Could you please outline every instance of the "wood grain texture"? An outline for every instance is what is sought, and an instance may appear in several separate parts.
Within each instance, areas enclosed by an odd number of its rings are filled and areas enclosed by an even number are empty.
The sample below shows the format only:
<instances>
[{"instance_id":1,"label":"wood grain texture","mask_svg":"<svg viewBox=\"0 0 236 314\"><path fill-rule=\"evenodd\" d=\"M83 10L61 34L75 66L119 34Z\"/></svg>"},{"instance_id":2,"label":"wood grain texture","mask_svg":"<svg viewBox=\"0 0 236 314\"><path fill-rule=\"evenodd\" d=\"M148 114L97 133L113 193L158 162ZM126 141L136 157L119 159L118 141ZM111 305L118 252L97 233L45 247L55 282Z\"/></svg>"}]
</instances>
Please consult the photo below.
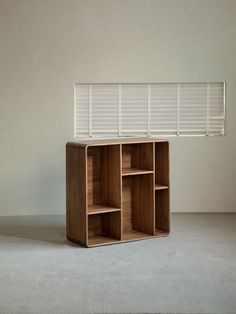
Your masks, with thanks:
<instances>
[{"instance_id":1,"label":"wood grain texture","mask_svg":"<svg viewBox=\"0 0 236 314\"><path fill-rule=\"evenodd\" d=\"M122 144L121 140L109 141L89 141L89 145L85 143L67 143L66 153L67 209L67 237L72 241L88 247L118 243L150 238L166 236L170 231L169 186L169 146L167 141L148 139L143 141L139 139L128 139Z\"/></svg>"},{"instance_id":2,"label":"wood grain texture","mask_svg":"<svg viewBox=\"0 0 236 314\"><path fill-rule=\"evenodd\" d=\"M121 208L121 180L120 157L120 145L113 145L109 146L93 147L88 147L87 163L88 167L87 171L88 175L88 205L98 204L112 207Z\"/></svg>"},{"instance_id":3,"label":"wood grain texture","mask_svg":"<svg viewBox=\"0 0 236 314\"><path fill-rule=\"evenodd\" d=\"M154 203L153 182L154 178L153 174L134 177L133 186L133 223L134 229L154 236L155 229L154 231Z\"/></svg>"},{"instance_id":4,"label":"wood grain texture","mask_svg":"<svg viewBox=\"0 0 236 314\"><path fill-rule=\"evenodd\" d=\"M88 245L91 245L92 240L93 245L97 245L95 238L103 239L103 243L105 238L111 238L119 240L121 239L121 176L120 145L109 145L111 146L88 147L88 215L93 214L93 217L89 217L88 226L89 230L88 237Z\"/></svg>"},{"instance_id":5,"label":"wood grain texture","mask_svg":"<svg viewBox=\"0 0 236 314\"><path fill-rule=\"evenodd\" d=\"M121 212L111 212L109 213L105 213L101 214L91 215L88 218L88 246L92 245L96 245L99 243L95 243L97 239L101 237L111 239L115 242L115 240L121 240Z\"/></svg>"},{"instance_id":6,"label":"wood grain texture","mask_svg":"<svg viewBox=\"0 0 236 314\"><path fill-rule=\"evenodd\" d=\"M123 230L124 234L132 232L134 230L149 234L154 236L154 213L153 190L153 174L147 175L149 174L145 175L126 177L123 178L123 193L122 191L123 203L122 209L123 217Z\"/></svg>"},{"instance_id":7,"label":"wood grain texture","mask_svg":"<svg viewBox=\"0 0 236 314\"><path fill-rule=\"evenodd\" d=\"M155 146L155 183L158 184L166 186L169 186L169 143L167 142L163 142L161 143L156 143Z\"/></svg>"},{"instance_id":8,"label":"wood grain texture","mask_svg":"<svg viewBox=\"0 0 236 314\"><path fill-rule=\"evenodd\" d=\"M86 212L87 200L86 177L86 149L81 147L72 147L67 144L66 151L66 208L67 206L66 215L66 228L67 236L70 240L74 240L86 246L87 240L87 217Z\"/></svg>"},{"instance_id":9,"label":"wood grain texture","mask_svg":"<svg viewBox=\"0 0 236 314\"><path fill-rule=\"evenodd\" d=\"M88 147L87 154L87 174L88 194L88 205L98 204L102 204L101 197L101 150L96 147Z\"/></svg>"},{"instance_id":10,"label":"wood grain texture","mask_svg":"<svg viewBox=\"0 0 236 314\"><path fill-rule=\"evenodd\" d=\"M125 177L124 179L123 177L122 194L122 211L123 229L123 233L128 232L131 230L133 230L133 219L132 221L133 213L133 205L132 188L133 190L132 181L132 177Z\"/></svg>"},{"instance_id":11,"label":"wood grain texture","mask_svg":"<svg viewBox=\"0 0 236 314\"><path fill-rule=\"evenodd\" d=\"M137 144L123 144L122 147L122 168L125 169L134 168L153 171L154 170L153 165L153 143L141 143Z\"/></svg>"},{"instance_id":12,"label":"wood grain texture","mask_svg":"<svg viewBox=\"0 0 236 314\"><path fill-rule=\"evenodd\" d=\"M121 149L120 145L113 145L109 146L104 146L103 149L100 168L101 170L101 183L102 187L101 192L101 196L102 204L106 204L114 207L121 208L121 179L120 156L120 149Z\"/></svg>"},{"instance_id":13,"label":"wood grain texture","mask_svg":"<svg viewBox=\"0 0 236 314\"><path fill-rule=\"evenodd\" d=\"M156 229L159 229L163 231L169 232L170 230L170 219L169 200L169 190L167 189L165 190L157 190L155 193L155 223Z\"/></svg>"}]
</instances>

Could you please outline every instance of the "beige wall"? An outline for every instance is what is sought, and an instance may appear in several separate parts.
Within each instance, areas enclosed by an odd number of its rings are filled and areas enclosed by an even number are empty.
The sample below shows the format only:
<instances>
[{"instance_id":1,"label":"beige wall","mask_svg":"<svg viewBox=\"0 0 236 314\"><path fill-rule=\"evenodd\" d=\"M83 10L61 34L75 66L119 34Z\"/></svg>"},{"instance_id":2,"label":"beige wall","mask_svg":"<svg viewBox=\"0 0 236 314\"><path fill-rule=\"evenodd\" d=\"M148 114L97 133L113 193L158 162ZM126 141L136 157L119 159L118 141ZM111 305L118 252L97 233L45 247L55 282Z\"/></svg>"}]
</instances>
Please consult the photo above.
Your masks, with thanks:
<instances>
[{"instance_id":1,"label":"beige wall","mask_svg":"<svg viewBox=\"0 0 236 314\"><path fill-rule=\"evenodd\" d=\"M73 137L73 82L158 82L227 81L227 136L216 138L171 138L172 211L236 211L236 193L235 189L236 175L236 60L236 1L219 0L164 0L160 1L138 0L96 0L92 1L66 0L0 0L0 192L0 214L5 215L38 214L65 214L65 142Z\"/></svg>"}]
</instances>

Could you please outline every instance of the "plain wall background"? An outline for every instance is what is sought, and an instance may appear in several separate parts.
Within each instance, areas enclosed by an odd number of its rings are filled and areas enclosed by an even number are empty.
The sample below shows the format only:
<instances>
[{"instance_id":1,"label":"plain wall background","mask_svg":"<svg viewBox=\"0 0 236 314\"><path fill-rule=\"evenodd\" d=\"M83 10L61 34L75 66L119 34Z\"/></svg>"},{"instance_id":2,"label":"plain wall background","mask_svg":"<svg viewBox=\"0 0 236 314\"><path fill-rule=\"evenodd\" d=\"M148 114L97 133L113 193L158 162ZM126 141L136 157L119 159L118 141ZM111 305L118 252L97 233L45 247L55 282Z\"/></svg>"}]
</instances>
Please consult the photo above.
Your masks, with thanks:
<instances>
[{"instance_id":1,"label":"plain wall background","mask_svg":"<svg viewBox=\"0 0 236 314\"><path fill-rule=\"evenodd\" d=\"M205 137L171 138L171 178L172 184L171 195L172 211L220 211L224 212L236 211L236 193L235 189L236 169L236 61L236 1L218 0L97 0L0 0L0 215L40 214L65 214L65 143L73 137L73 82L169 82L226 81L227 95L226 137Z\"/></svg>"}]
</instances>

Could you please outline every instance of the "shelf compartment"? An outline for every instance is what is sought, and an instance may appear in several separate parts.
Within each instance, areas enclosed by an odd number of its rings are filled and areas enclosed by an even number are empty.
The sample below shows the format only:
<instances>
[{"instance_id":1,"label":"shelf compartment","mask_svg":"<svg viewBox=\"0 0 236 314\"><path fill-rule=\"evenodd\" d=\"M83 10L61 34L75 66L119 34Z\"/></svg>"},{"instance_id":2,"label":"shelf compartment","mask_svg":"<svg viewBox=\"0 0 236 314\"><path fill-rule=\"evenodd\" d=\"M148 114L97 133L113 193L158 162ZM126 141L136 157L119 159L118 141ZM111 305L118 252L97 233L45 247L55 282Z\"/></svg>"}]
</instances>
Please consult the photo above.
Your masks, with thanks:
<instances>
[{"instance_id":1,"label":"shelf compartment","mask_svg":"<svg viewBox=\"0 0 236 314\"><path fill-rule=\"evenodd\" d=\"M169 143L167 142L157 142L159 143L155 143L155 184L158 185L165 186L169 187Z\"/></svg>"},{"instance_id":2,"label":"shelf compartment","mask_svg":"<svg viewBox=\"0 0 236 314\"><path fill-rule=\"evenodd\" d=\"M122 144L122 171L123 175L141 174L141 170L144 174L149 172L154 171L154 159L153 155L154 149L153 143L138 143L134 144Z\"/></svg>"},{"instance_id":3,"label":"shelf compartment","mask_svg":"<svg viewBox=\"0 0 236 314\"><path fill-rule=\"evenodd\" d=\"M154 234L154 203L153 199L154 195L153 190L153 174L146 174L139 176L128 176L123 177L122 190L122 200L123 198L122 209L123 235L122 240L127 238L130 234L132 239L135 239L136 235L138 238L141 231L143 237L147 237Z\"/></svg>"},{"instance_id":4,"label":"shelf compartment","mask_svg":"<svg viewBox=\"0 0 236 314\"><path fill-rule=\"evenodd\" d=\"M168 186L161 185L159 184L155 184L155 190L161 190L168 189Z\"/></svg>"},{"instance_id":5,"label":"shelf compartment","mask_svg":"<svg viewBox=\"0 0 236 314\"><path fill-rule=\"evenodd\" d=\"M169 189L165 189L163 190L156 190L155 193L155 227L156 231L155 232L157 236L165 235L169 233L170 227L170 219L169 200Z\"/></svg>"},{"instance_id":6,"label":"shelf compartment","mask_svg":"<svg viewBox=\"0 0 236 314\"><path fill-rule=\"evenodd\" d=\"M110 145L108 146L94 146L88 147L87 154L87 179L88 201L88 212L93 211L93 208L100 205L102 207L107 209L110 207L117 208L121 208L121 145Z\"/></svg>"},{"instance_id":7,"label":"shelf compartment","mask_svg":"<svg viewBox=\"0 0 236 314\"><path fill-rule=\"evenodd\" d=\"M121 211L121 208L117 208L109 206L106 206L98 204L92 204L94 205L89 205L88 208L88 215L90 215L102 213L114 212Z\"/></svg>"},{"instance_id":8,"label":"shelf compartment","mask_svg":"<svg viewBox=\"0 0 236 314\"><path fill-rule=\"evenodd\" d=\"M88 218L88 246L101 245L107 244L121 240L121 212L112 212L108 213L102 213L94 215L89 215Z\"/></svg>"},{"instance_id":9,"label":"shelf compartment","mask_svg":"<svg viewBox=\"0 0 236 314\"><path fill-rule=\"evenodd\" d=\"M147 170L136 168L123 168L122 171L122 175L124 176L135 175L146 174L153 173L153 171L151 170Z\"/></svg>"}]
</instances>

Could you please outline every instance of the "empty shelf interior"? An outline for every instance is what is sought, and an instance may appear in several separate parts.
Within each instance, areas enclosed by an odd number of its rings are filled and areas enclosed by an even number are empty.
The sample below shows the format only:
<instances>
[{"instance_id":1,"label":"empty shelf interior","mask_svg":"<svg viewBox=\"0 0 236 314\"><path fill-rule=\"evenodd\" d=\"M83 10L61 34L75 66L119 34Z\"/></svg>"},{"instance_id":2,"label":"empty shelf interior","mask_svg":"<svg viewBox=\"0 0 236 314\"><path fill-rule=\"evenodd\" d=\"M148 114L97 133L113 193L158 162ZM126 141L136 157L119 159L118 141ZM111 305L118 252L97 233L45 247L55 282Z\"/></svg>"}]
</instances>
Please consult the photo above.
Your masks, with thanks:
<instances>
[{"instance_id":1,"label":"empty shelf interior","mask_svg":"<svg viewBox=\"0 0 236 314\"><path fill-rule=\"evenodd\" d=\"M123 221L123 234L132 234L135 238L135 231L144 233L148 235L154 235L154 219L153 196L153 175L147 174L145 175L131 176L123 177L122 191L123 199L122 217Z\"/></svg>"},{"instance_id":2,"label":"empty shelf interior","mask_svg":"<svg viewBox=\"0 0 236 314\"><path fill-rule=\"evenodd\" d=\"M88 218L88 243L91 244L91 241L94 242L98 241L99 239L103 239L103 244L106 239L108 242L113 241L120 240L121 238L121 212L111 212L109 213L105 213L93 215L89 215Z\"/></svg>"},{"instance_id":3,"label":"empty shelf interior","mask_svg":"<svg viewBox=\"0 0 236 314\"><path fill-rule=\"evenodd\" d=\"M163 186L168 187L169 185L169 151L168 142L157 142L159 143L155 143L155 184L159 186Z\"/></svg>"},{"instance_id":4,"label":"empty shelf interior","mask_svg":"<svg viewBox=\"0 0 236 314\"><path fill-rule=\"evenodd\" d=\"M123 175L130 174L135 174L142 171L146 172L155 170L154 169L153 148L153 143L141 143L137 144L123 144L122 147L122 164L123 172L122 170ZM130 169L130 173L129 171L128 169Z\"/></svg>"},{"instance_id":5,"label":"empty shelf interior","mask_svg":"<svg viewBox=\"0 0 236 314\"><path fill-rule=\"evenodd\" d=\"M88 200L89 212L92 212L97 209L99 205L104 208L107 208L109 211L109 207L117 208L121 208L121 178L120 171L121 173L120 161L120 145L110 145L106 146L88 147L87 156L87 172L88 194Z\"/></svg>"},{"instance_id":6,"label":"empty shelf interior","mask_svg":"<svg viewBox=\"0 0 236 314\"><path fill-rule=\"evenodd\" d=\"M170 219L169 215L169 189L162 189L164 190L155 191L155 226L156 230L158 230L167 233L169 232L169 227L170 229L169 223Z\"/></svg>"}]
</instances>

